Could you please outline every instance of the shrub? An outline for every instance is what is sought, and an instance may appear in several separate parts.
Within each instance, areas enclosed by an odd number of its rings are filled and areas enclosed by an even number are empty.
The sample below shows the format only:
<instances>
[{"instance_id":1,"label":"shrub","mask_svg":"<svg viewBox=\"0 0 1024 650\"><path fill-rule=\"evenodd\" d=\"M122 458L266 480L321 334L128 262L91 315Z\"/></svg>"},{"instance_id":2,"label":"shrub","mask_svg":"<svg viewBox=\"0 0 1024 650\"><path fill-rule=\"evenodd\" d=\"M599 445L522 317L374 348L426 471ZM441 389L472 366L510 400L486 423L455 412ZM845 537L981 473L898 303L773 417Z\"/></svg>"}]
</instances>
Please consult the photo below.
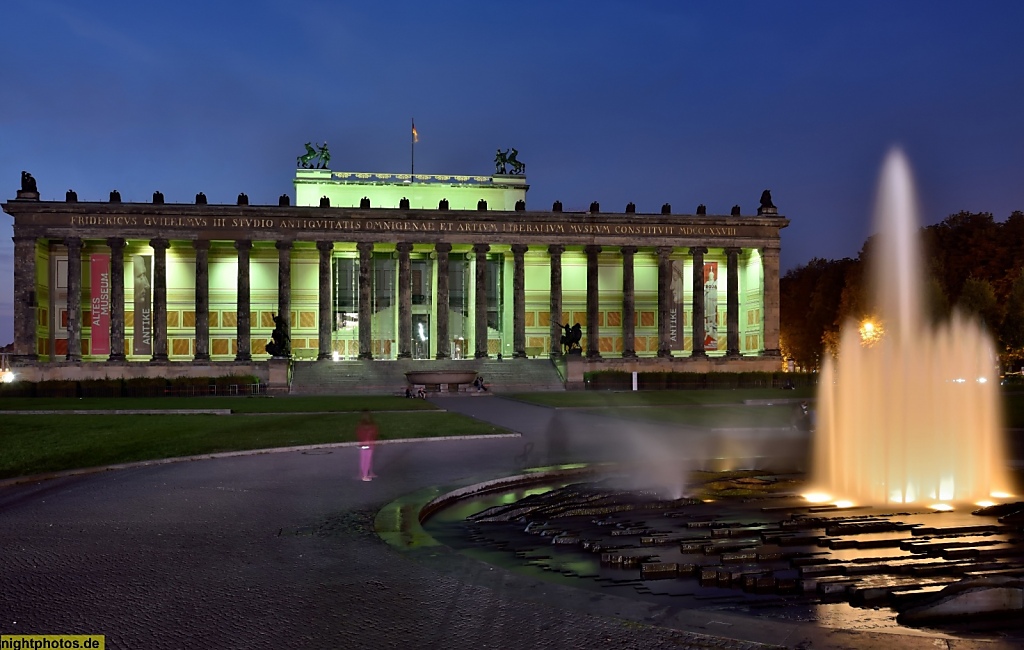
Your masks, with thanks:
<instances>
[{"instance_id":1,"label":"shrub","mask_svg":"<svg viewBox=\"0 0 1024 650\"><path fill-rule=\"evenodd\" d=\"M812 387L816 385L818 375L813 373L757 372L744 372L740 373L724 372L699 373L694 372L647 372L638 374L638 390L661 390L666 389L689 390L713 389L774 388L781 389L789 383L795 388ZM589 390L630 390L632 386L632 373L621 371L598 371L584 374L585 387Z\"/></svg>"},{"instance_id":2,"label":"shrub","mask_svg":"<svg viewBox=\"0 0 1024 650\"><path fill-rule=\"evenodd\" d=\"M81 397L119 397L123 395L123 381L120 379L99 379L97 380L84 380L79 382L79 393Z\"/></svg>"},{"instance_id":3,"label":"shrub","mask_svg":"<svg viewBox=\"0 0 1024 650\"><path fill-rule=\"evenodd\" d=\"M0 383L0 397L33 397L36 383L25 381L16 381L9 383Z\"/></svg>"},{"instance_id":4,"label":"shrub","mask_svg":"<svg viewBox=\"0 0 1024 650\"><path fill-rule=\"evenodd\" d=\"M124 381L124 395L131 397L152 397L164 395L167 384L167 380L161 377L157 378L141 377L143 378L129 378Z\"/></svg>"},{"instance_id":5,"label":"shrub","mask_svg":"<svg viewBox=\"0 0 1024 650\"><path fill-rule=\"evenodd\" d=\"M603 371L601 372L584 373L584 381L588 390L629 390L632 386L632 374L624 371Z\"/></svg>"},{"instance_id":6,"label":"shrub","mask_svg":"<svg viewBox=\"0 0 1024 650\"><path fill-rule=\"evenodd\" d=\"M78 389L77 382L65 380L49 380L36 383L35 395L39 397L58 397L69 398L78 396Z\"/></svg>"}]
</instances>

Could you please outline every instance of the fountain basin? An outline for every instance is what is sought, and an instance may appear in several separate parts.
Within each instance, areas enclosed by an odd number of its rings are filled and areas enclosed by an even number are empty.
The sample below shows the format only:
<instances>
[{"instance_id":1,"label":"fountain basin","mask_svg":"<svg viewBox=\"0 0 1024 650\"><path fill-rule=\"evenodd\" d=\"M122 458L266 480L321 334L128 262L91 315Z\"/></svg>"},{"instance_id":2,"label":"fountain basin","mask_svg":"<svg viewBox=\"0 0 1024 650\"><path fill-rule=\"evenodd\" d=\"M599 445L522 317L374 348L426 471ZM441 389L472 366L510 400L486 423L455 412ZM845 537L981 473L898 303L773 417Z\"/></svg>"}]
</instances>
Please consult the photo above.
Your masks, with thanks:
<instances>
[{"instance_id":1,"label":"fountain basin","mask_svg":"<svg viewBox=\"0 0 1024 650\"><path fill-rule=\"evenodd\" d=\"M449 392L457 392L460 385L469 385L475 380L478 374L476 370L430 370L426 371L410 371L405 373L406 378L409 383L415 385L423 385L427 391L439 391L441 385L446 385Z\"/></svg>"},{"instance_id":2,"label":"fountain basin","mask_svg":"<svg viewBox=\"0 0 1024 650\"><path fill-rule=\"evenodd\" d=\"M375 531L397 548L416 548L428 543L446 545L495 567L596 592L687 610L704 610L753 616L750 621L778 619L790 624L799 621L849 632L928 634L928 630L910 631L917 625L942 626L954 633L967 632L981 617L994 633L1019 646L1024 629L1019 622L1022 580L1005 564L1024 550L1013 526L982 519L965 509L939 513L926 507L907 507L897 514L887 507L815 506L798 497L800 476L749 470L721 473L698 471L692 476L693 496L671 500L656 486L635 490L624 487L646 466L611 465L548 468L460 488L439 497L435 488L392 503L377 515ZM957 582L983 570L987 577ZM397 516L395 512L418 512L418 516Z\"/></svg>"}]
</instances>

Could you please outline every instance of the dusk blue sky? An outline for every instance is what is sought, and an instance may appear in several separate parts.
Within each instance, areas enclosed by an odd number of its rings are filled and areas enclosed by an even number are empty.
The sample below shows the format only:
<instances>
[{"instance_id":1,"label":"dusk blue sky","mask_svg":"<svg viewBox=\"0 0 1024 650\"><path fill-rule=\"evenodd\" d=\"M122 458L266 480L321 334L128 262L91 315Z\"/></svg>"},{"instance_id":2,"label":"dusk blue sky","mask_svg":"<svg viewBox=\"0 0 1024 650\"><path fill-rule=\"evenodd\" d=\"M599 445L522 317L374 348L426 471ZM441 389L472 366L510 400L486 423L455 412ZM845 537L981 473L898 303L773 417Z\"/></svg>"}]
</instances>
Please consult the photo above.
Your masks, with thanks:
<instances>
[{"instance_id":1,"label":"dusk blue sky","mask_svg":"<svg viewBox=\"0 0 1024 650\"><path fill-rule=\"evenodd\" d=\"M403 172L409 170L410 118L417 120L416 172L490 175L495 148L516 147L527 166L529 208L547 209L555 199L576 210L598 200L605 211L620 211L632 200L640 212L655 212L668 201L676 212L691 213L703 202L711 213L727 213L734 203L753 214L766 187L791 225L783 231L783 271L814 258L855 256L869 233L878 170L888 148L901 145L914 168L924 221L932 224L959 210L992 212L1000 221L1024 204L1024 48L1021 44L1023 2L691 2L669 1L371 2L252 0L247 2L102 0L6 0L0 11L0 200L14 199L22 169L35 175L43 200L62 200L70 187L85 201L103 200L116 188L126 201L148 201L157 189L171 202L190 202L200 190L213 202L232 203L241 191L254 203L275 203L280 193L291 193L295 159L305 141L328 141L334 170ZM0 215L0 344L12 341L12 217Z\"/></svg>"}]
</instances>

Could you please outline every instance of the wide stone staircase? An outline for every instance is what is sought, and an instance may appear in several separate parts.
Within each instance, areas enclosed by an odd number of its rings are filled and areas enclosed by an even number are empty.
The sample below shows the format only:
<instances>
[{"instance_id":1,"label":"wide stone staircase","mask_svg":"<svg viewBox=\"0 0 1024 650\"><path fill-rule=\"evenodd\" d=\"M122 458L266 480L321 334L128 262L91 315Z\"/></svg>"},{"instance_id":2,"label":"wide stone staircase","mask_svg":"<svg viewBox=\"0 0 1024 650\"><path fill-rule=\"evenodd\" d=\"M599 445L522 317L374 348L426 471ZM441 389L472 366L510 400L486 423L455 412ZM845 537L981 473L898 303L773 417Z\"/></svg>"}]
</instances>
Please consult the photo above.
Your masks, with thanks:
<instances>
[{"instance_id":1,"label":"wide stone staircase","mask_svg":"<svg viewBox=\"0 0 1024 650\"><path fill-rule=\"evenodd\" d=\"M404 373L412 371L476 370L488 387L488 392L476 394L504 393L565 390L564 384L554 364L548 359L513 359L419 360L406 359L400 360L294 361L290 395L376 394L401 394L408 384Z\"/></svg>"}]
</instances>

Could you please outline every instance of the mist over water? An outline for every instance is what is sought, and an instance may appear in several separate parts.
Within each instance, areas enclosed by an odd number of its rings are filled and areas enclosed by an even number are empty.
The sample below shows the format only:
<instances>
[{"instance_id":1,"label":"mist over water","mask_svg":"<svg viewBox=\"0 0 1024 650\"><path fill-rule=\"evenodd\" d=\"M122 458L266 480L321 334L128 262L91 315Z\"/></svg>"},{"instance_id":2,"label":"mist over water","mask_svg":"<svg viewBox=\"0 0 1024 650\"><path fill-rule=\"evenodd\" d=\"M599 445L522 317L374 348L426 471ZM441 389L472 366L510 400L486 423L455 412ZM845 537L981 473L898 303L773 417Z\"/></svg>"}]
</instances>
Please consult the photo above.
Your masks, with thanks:
<instances>
[{"instance_id":1,"label":"mist over water","mask_svg":"<svg viewBox=\"0 0 1024 650\"><path fill-rule=\"evenodd\" d=\"M998 362L991 339L978 323L955 313L948 323L931 326L922 309L923 261L920 252L917 211L909 166L901 151L890 152L883 167L875 215L879 236L870 271L881 336L871 345L863 344L859 322L847 322L842 330L839 359L825 361L819 385L817 430L813 443L813 484L831 496L861 504L961 502L976 502L990 499L993 494L1010 492L1000 413Z\"/></svg>"},{"instance_id":2,"label":"mist over water","mask_svg":"<svg viewBox=\"0 0 1024 650\"><path fill-rule=\"evenodd\" d=\"M551 466L565 461L565 450L572 448L575 458L585 457L591 460L612 462L605 479L609 486L626 490L640 490L654 492L664 499L676 499L694 496L695 488L691 483L693 471L764 470L771 473L796 471L805 466L806 434L787 427L750 428L745 418L731 419L728 414L731 409L748 407L721 408L722 416L713 428L701 426L685 427L674 423L639 421L625 414L620 419L614 409L600 415L577 412L570 417L556 410L548 421L546 437L548 448L541 458Z\"/></svg>"}]
</instances>

